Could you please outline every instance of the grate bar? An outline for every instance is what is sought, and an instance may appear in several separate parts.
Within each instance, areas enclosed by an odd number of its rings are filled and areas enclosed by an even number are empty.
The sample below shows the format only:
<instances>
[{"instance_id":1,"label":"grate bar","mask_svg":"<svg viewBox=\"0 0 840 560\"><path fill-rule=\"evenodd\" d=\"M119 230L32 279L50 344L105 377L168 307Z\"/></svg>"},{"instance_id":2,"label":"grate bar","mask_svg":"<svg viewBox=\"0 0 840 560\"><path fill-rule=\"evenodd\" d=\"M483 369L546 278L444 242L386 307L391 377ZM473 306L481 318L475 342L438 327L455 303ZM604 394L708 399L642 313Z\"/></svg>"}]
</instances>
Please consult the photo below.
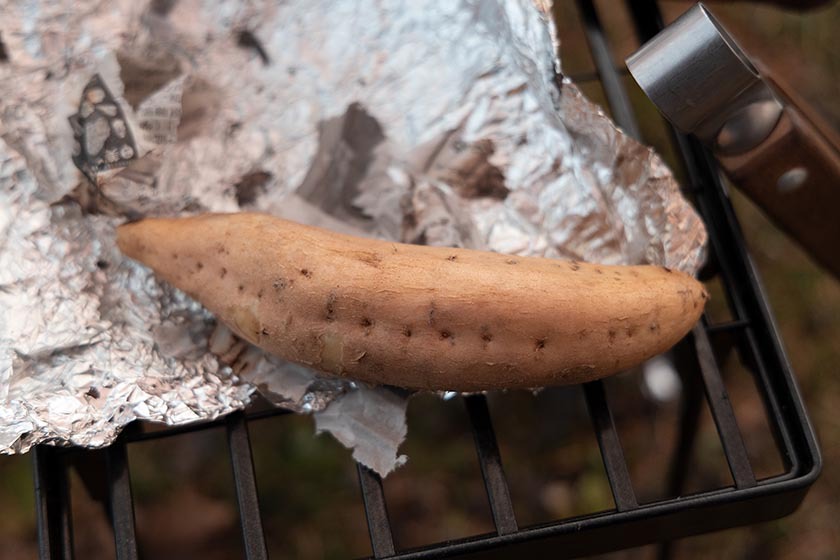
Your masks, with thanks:
<instances>
[{"instance_id":1,"label":"grate bar","mask_svg":"<svg viewBox=\"0 0 840 560\"><path fill-rule=\"evenodd\" d=\"M760 393L771 413L769 418L774 434L783 447L782 452L786 457L795 458L794 445L789 428L782 419L785 415L780 399L797 409L801 408L798 391L779 343L775 327L767 309L762 290L746 249L746 244L737 225L737 220L715 167L711 154L697 140L678 133L671 128L673 138L682 155L691 184L696 186L698 207L707 221L711 249L717 254L729 304L736 317L748 317L752 323L745 331L749 350L741 355L746 367L754 368L761 385ZM768 377L761 359L762 354L775 355L782 362L776 362L777 373L780 366L787 377L773 392L767 390L777 382ZM727 254L723 252L729 248L738 254ZM734 286L749 286L749 289L733 289ZM807 417L803 416L806 426L810 429ZM722 220L728 220L728 224L720 225ZM790 465L795 468L793 460Z\"/></svg>"},{"instance_id":2,"label":"grate bar","mask_svg":"<svg viewBox=\"0 0 840 560\"><path fill-rule=\"evenodd\" d=\"M752 370L756 384L759 388L759 392L763 400L774 439L779 449L786 470L794 470L800 467L794 459L793 444L789 433L777 419L783 417L782 405L773 391L769 390L772 383L768 376L768 372L759 348L755 330L750 329L746 331L747 344L751 351L742 357L743 363Z\"/></svg>"},{"instance_id":3,"label":"grate bar","mask_svg":"<svg viewBox=\"0 0 840 560\"><path fill-rule=\"evenodd\" d=\"M630 101L621 83L621 79L612 59L609 46L592 0L578 0L577 4L581 13L586 38L611 111L616 122L627 134L636 139L642 138Z\"/></svg>"},{"instance_id":4,"label":"grate bar","mask_svg":"<svg viewBox=\"0 0 840 560\"><path fill-rule=\"evenodd\" d=\"M629 10L636 29L636 33L641 42L643 43L655 36L665 25L661 13L658 8L656 0L627 0L625 3Z\"/></svg>"},{"instance_id":5,"label":"grate bar","mask_svg":"<svg viewBox=\"0 0 840 560\"><path fill-rule=\"evenodd\" d=\"M673 351L676 366L683 384L681 395L679 425L673 454L668 471L666 488L669 496L678 498L684 491L686 482L691 471L691 458L700 424L700 420L703 403L703 384L696 357L696 353L690 336L682 339L675 347Z\"/></svg>"},{"instance_id":6,"label":"grate bar","mask_svg":"<svg viewBox=\"0 0 840 560\"><path fill-rule=\"evenodd\" d=\"M744 325L740 325L741 321L734 321L730 323L725 323L720 326L724 328L711 328L708 325L704 326L712 347L713 355L716 356L718 363L725 363L733 351L737 351L742 362L747 368L754 368L755 361L753 356L743 350L748 341L747 336L749 327L749 323L745 321ZM696 364L694 369L697 369Z\"/></svg>"},{"instance_id":7,"label":"grate bar","mask_svg":"<svg viewBox=\"0 0 840 560\"><path fill-rule=\"evenodd\" d=\"M226 422L227 426L227 436L239 511L245 555L248 560L266 560L268 556L262 524L251 447L248 430L244 413L240 411L228 415Z\"/></svg>"},{"instance_id":8,"label":"grate bar","mask_svg":"<svg viewBox=\"0 0 840 560\"><path fill-rule=\"evenodd\" d=\"M365 466L357 463L357 468L371 543L374 558L383 558L394 555L395 548L385 501L384 490L380 476Z\"/></svg>"},{"instance_id":9,"label":"grate bar","mask_svg":"<svg viewBox=\"0 0 840 560\"><path fill-rule=\"evenodd\" d=\"M471 395L465 397L464 401L469 415L482 474L495 526L498 534L503 535L514 533L518 528L507 482L502 464L501 457L485 395Z\"/></svg>"},{"instance_id":10,"label":"grate bar","mask_svg":"<svg viewBox=\"0 0 840 560\"><path fill-rule=\"evenodd\" d=\"M621 445L607 401L604 387L601 379L583 384L584 395L603 459L605 469L613 495L617 510L621 512L636 508L638 505Z\"/></svg>"},{"instance_id":11,"label":"grate bar","mask_svg":"<svg viewBox=\"0 0 840 560\"><path fill-rule=\"evenodd\" d=\"M603 383L599 380L584 384L583 388L587 404L601 451L605 468L612 491L617 510L624 511L638 507L624 455L607 401ZM621 82L621 78L613 62L608 43L596 10L592 0L576 0L582 18L585 35L610 108L616 122L629 135L637 139L641 136L632 106Z\"/></svg>"},{"instance_id":12,"label":"grate bar","mask_svg":"<svg viewBox=\"0 0 840 560\"><path fill-rule=\"evenodd\" d=\"M735 484L736 488L748 488L756 485L756 480L748 456L745 445L734 414L729 397L722 379L706 333L702 326L697 325L693 330L693 335L696 354L708 401Z\"/></svg>"},{"instance_id":13,"label":"grate bar","mask_svg":"<svg viewBox=\"0 0 840 560\"><path fill-rule=\"evenodd\" d=\"M743 320L737 320L714 324L707 325L705 328L708 333L713 334L724 332L739 331L747 328L751 325L750 321L741 319Z\"/></svg>"},{"instance_id":14,"label":"grate bar","mask_svg":"<svg viewBox=\"0 0 840 560\"><path fill-rule=\"evenodd\" d=\"M109 496L109 503L111 514L117 560L138 560L134 513L126 445L123 439L119 439L107 449L107 465Z\"/></svg>"},{"instance_id":15,"label":"grate bar","mask_svg":"<svg viewBox=\"0 0 840 560\"><path fill-rule=\"evenodd\" d=\"M36 516L40 560L61 559L73 559L73 546L71 512L71 506L69 494L69 484L66 464L60 456L57 449L40 445L32 451L33 462Z\"/></svg>"},{"instance_id":16,"label":"grate bar","mask_svg":"<svg viewBox=\"0 0 840 560\"><path fill-rule=\"evenodd\" d=\"M147 424L140 422L135 423L142 429L133 430L131 433L125 433L124 436L125 441L130 443L176 436L217 427L221 426L227 423L227 417L211 420L198 422L148 431L142 431ZM282 415L291 414L290 410L278 408L249 412L245 412L246 420L253 421Z\"/></svg>"},{"instance_id":17,"label":"grate bar","mask_svg":"<svg viewBox=\"0 0 840 560\"><path fill-rule=\"evenodd\" d=\"M589 83L601 79L597 71L592 71L590 72L583 72L571 75L563 75L568 79L577 84ZM629 70L625 67L613 67L613 71L620 76L629 76Z\"/></svg>"},{"instance_id":18,"label":"grate bar","mask_svg":"<svg viewBox=\"0 0 840 560\"><path fill-rule=\"evenodd\" d=\"M708 225L710 247L716 256L730 306L737 318L751 318L750 324L745 330L750 351L741 356L748 367L754 366L761 381L761 395L770 414L768 419L777 442L781 444L785 461L795 456L791 436L786 425L778 420L784 416L775 394L766 389L773 384L767 377L760 356L764 352L782 357L782 369L788 369L782 350L779 346L773 322L764 303L762 290L746 249L746 245L713 158L708 150L695 139L678 132L669 124L673 142L680 155L692 188L697 194L697 205ZM663 22L656 0L635 0L630 3L638 37L644 42L652 37ZM761 328L769 334L760 346L753 335ZM794 384L781 389L783 396L799 395ZM751 471L746 478L747 485L754 476ZM717 369L712 357L712 369ZM745 289L732 289L736 286Z\"/></svg>"},{"instance_id":19,"label":"grate bar","mask_svg":"<svg viewBox=\"0 0 840 560\"><path fill-rule=\"evenodd\" d=\"M706 334L702 327L696 327L694 339L708 400L735 483L738 488L754 486L756 482L726 391L721 378ZM614 69L612 58L592 0L577 0L583 18L587 38L593 58L600 74L607 98L616 120L632 137L640 138L639 130L628 97ZM633 15L639 15L636 9Z\"/></svg>"}]
</instances>

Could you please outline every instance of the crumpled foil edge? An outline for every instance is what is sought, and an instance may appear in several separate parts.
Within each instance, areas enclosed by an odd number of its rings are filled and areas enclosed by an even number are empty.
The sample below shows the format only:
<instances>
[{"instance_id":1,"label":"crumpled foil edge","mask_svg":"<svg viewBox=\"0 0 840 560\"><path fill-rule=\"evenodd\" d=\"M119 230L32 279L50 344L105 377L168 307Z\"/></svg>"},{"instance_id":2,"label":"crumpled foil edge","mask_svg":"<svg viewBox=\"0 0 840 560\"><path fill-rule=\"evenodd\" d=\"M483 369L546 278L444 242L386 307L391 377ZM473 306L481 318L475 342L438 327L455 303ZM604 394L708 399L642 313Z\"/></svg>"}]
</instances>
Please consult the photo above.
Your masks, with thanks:
<instances>
[{"instance_id":1,"label":"crumpled foil edge","mask_svg":"<svg viewBox=\"0 0 840 560\"><path fill-rule=\"evenodd\" d=\"M121 257L113 243L113 230L126 217L216 211L259 210L350 233L519 254L632 264L648 262L695 272L704 258L705 232L699 218L681 196L671 174L655 153L624 135L566 79L560 82L554 31L547 2L492 0L441 5L434 2L289 2L275 7L181 0L167 14L123 0L101 11L98 2L46 2L8 6L3 38L11 59L0 67L0 231L0 453L24 452L37 442L98 447L110 443L126 423L139 418L177 424L212 418L245 407L257 389L276 405L313 414L317 427L354 449L354 458L384 475L404 461L397 451L405 435L405 394L327 378L251 349L217 360L236 346L205 310L178 291L156 281L150 271ZM82 189L71 156L73 137L66 118L78 109L79 96L94 73L105 80L144 143L137 160L105 178L97 190ZM239 48L234 37L248 28L268 57ZM361 16L378 24L359 29L351 24ZM158 83L150 92L139 91L148 82Z\"/></svg>"}]
</instances>

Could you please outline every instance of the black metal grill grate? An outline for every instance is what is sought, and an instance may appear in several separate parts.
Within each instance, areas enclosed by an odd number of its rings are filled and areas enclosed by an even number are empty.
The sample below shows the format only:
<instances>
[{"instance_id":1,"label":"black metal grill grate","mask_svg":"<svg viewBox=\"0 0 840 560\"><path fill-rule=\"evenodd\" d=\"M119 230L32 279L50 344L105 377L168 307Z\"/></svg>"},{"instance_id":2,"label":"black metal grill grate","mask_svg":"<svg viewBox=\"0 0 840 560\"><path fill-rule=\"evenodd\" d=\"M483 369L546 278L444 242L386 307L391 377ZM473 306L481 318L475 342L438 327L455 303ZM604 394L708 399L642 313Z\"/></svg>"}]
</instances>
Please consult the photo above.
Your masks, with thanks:
<instances>
[{"instance_id":1,"label":"black metal grill grate","mask_svg":"<svg viewBox=\"0 0 840 560\"><path fill-rule=\"evenodd\" d=\"M679 419L679 436L667 483L672 496L678 496L684 487L702 403L699 388L703 388L734 483L731 487L639 505L603 385L599 380L582 386L616 508L612 511L525 528L518 526L485 396L471 396L464 399L472 427L476 449L496 532L403 552L395 547L382 482L374 472L358 465L358 475L374 558L435 558L459 556L506 557L513 553L557 558L599 553L662 541L661 556L667 556L669 539L782 517L798 506L820 469L821 461L812 432L732 209L711 157L696 141L672 131L672 140L689 178L687 188L709 228L712 260L723 285L735 319L719 324L702 323L675 350L676 362L689 386ZM267 558L247 421L284 412L272 410L246 414L241 412L216 421L152 432L130 426L113 446L100 451L65 450L39 446L33 454L40 559L74 558L68 482L70 460L85 478L77 456L91 457L84 469L103 469L104 496L113 529L118 560L138 559L132 496L126 447L132 443L225 425L247 559ZM757 481L710 341L736 348L755 377L784 466L784 474ZM593 1L577 0L584 30L601 83L616 121L630 134L639 138L639 128L620 77L623 72L616 69ZM663 26L656 0L627 0L640 39L645 40Z\"/></svg>"}]
</instances>

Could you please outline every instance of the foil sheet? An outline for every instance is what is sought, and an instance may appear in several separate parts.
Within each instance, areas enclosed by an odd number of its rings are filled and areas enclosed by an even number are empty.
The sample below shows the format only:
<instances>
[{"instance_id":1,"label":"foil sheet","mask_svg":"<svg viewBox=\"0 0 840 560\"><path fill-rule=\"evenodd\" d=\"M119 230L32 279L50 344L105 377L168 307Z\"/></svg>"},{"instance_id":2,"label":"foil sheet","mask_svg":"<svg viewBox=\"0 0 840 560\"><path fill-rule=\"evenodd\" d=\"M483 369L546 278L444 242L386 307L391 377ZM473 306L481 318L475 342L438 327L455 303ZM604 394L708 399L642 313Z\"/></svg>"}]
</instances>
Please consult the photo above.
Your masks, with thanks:
<instances>
[{"instance_id":1,"label":"foil sheet","mask_svg":"<svg viewBox=\"0 0 840 560\"><path fill-rule=\"evenodd\" d=\"M118 254L113 229L128 218L213 211L259 210L342 231L405 241L610 263L657 263L695 273L704 257L705 230L661 160L649 149L626 137L560 73L548 3L523 0L346 0L289 0L283 3L182 0L50 1L0 2L5 59L0 66L0 453L20 453L41 442L97 447L111 442L125 424L138 419L177 424L211 418L244 407L258 390L277 405L314 414L317 426L354 450L354 457L384 475L404 461L397 450L405 434L406 393L327 378L244 346L193 301ZM74 130L69 121L94 77L104 82L137 142L136 155L88 181L74 164Z\"/></svg>"}]
</instances>

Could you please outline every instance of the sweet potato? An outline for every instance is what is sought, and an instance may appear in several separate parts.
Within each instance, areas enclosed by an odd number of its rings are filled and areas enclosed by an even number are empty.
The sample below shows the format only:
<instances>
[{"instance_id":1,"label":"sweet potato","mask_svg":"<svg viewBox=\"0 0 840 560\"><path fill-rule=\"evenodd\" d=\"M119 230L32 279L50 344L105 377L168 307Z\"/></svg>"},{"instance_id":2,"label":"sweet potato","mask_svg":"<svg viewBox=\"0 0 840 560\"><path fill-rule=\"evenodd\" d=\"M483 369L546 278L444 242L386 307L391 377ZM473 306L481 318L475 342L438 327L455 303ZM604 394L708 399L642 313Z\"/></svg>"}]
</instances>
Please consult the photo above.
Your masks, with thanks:
<instances>
[{"instance_id":1,"label":"sweet potato","mask_svg":"<svg viewBox=\"0 0 840 560\"><path fill-rule=\"evenodd\" d=\"M410 245L348 236L255 213L238 213L170 219L147 219L119 227L117 242L124 254L151 267L158 276L195 298L244 339L280 357L330 373L368 382L416 389L474 391L502 388L524 388L584 382L626 369L668 349L688 332L701 314L708 296L702 285L687 274L656 266L611 266L447 248Z\"/></svg>"}]
</instances>

